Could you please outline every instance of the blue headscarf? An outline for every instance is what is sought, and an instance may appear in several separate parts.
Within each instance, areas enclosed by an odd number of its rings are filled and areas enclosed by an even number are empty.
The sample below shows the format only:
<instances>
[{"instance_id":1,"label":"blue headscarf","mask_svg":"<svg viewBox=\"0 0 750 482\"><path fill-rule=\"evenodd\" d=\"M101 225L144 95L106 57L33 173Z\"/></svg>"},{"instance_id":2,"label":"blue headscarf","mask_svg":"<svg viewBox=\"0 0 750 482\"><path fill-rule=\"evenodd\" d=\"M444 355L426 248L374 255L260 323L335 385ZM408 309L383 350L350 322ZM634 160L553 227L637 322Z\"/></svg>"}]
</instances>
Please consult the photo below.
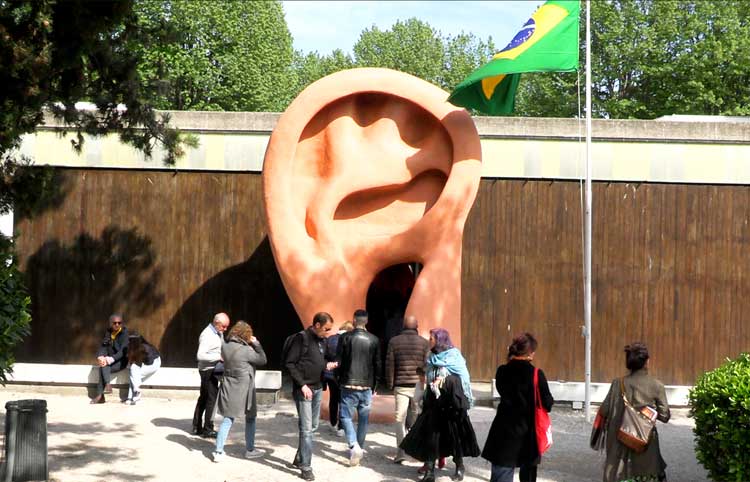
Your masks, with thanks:
<instances>
[{"instance_id":1,"label":"blue headscarf","mask_svg":"<svg viewBox=\"0 0 750 482\"><path fill-rule=\"evenodd\" d=\"M465 360L458 348L453 347L438 353L431 352L427 362L427 382L430 383L435 379L435 372L434 368L438 368L442 372L444 368L449 374L458 376L461 380L463 391L469 402L469 408L473 407L474 403L474 399L470 383L470 375Z\"/></svg>"}]
</instances>

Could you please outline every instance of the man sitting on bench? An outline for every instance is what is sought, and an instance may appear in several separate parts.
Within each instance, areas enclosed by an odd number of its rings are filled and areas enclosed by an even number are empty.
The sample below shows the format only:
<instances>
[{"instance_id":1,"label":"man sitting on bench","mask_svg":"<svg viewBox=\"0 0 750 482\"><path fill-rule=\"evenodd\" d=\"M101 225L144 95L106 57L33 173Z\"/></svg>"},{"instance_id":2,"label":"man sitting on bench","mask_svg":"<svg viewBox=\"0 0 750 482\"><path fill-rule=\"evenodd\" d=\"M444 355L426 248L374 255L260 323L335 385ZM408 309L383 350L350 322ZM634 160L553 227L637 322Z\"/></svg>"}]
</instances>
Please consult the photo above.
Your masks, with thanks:
<instances>
[{"instance_id":1,"label":"man sitting on bench","mask_svg":"<svg viewBox=\"0 0 750 482\"><path fill-rule=\"evenodd\" d=\"M105 394L113 393L110 383L112 373L117 372L126 368L128 363L127 350L129 337L127 328L123 325L123 319L122 315L116 313L109 317L109 327L105 333L98 351L96 360L99 367L99 380L97 388L97 395L91 400L90 404L96 404L105 403Z\"/></svg>"}]
</instances>

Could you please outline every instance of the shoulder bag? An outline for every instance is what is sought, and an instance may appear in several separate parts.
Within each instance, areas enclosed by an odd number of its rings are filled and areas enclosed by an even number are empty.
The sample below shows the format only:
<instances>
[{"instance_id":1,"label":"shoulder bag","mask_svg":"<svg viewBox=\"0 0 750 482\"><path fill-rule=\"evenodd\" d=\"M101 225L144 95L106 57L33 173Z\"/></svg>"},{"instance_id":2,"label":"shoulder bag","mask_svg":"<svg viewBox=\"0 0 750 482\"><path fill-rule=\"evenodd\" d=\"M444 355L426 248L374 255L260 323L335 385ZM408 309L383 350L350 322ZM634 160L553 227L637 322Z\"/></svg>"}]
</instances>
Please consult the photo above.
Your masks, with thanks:
<instances>
[{"instance_id":1,"label":"shoulder bag","mask_svg":"<svg viewBox=\"0 0 750 482\"><path fill-rule=\"evenodd\" d=\"M543 454L549 449L553 442L552 440L551 421L548 413L541 403L538 378L538 368L535 368L533 381L534 385L535 413L535 424L537 444L540 456Z\"/></svg>"},{"instance_id":2,"label":"shoulder bag","mask_svg":"<svg viewBox=\"0 0 750 482\"><path fill-rule=\"evenodd\" d=\"M620 379L620 383L621 393L624 404L623 418L617 434L617 439L625 446L637 453L643 452L647 448L655 425L655 421L647 415L633 407L629 401L625 393L624 379Z\"/></svg>"}]
</instances>

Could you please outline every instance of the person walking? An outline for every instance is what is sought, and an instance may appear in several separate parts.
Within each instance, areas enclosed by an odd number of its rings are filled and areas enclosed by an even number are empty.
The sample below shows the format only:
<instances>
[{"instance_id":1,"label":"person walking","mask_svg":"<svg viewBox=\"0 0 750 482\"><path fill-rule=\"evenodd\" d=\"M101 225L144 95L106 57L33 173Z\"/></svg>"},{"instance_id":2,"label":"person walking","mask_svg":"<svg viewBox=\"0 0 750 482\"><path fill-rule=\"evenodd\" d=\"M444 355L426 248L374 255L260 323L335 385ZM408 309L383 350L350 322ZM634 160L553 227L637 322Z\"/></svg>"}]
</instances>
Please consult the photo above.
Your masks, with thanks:
<instances>
[{"instance_id":1,"label":"person walking","mask_svg":"<svg viewBox=\"0 0 750 482\"><path fill-rule=\"evenodd\" d=\"M245 419L245 458L252 459L262 456L262 452L255 448L255 441L257 410L255 378L256 368L265 366L267 362L267 357L260 343L253 334L252 327L244 321L239 320L228 333L228 341L222 346L222 358L224 362L224 372L218 398L218 410L224 417L219 429L216 440L216 447L213 453L213 462L220 462L224 457L224 446L232 425L237 418L244 415Z\"/></svg>"},{"instance_id":2,"label":"person walking","mask_svg":"<svg viewBox=\"0 0 750 482\"><path fill-rule=\"evenodd\" d=\"M226 330L230 321L227 313L219 313L214 316L213 321L200 333L198 350L196 355L201 382L199 396L197 401L192 424L192 433L207 438L215 438L217 434L213 425L213 416L218 390L219 380L223 372L223 364L221 360L221 351L224 341L223 334Z\"/></svg>"},{"instance_id":3,"label":"person walking","mask_svg":"<svg viewBox=\"0 0 750 482\"><path fill-rule=\"evenodd\" d=\"M532 364L538 344L533 335L528 332L514 338L508 349L508 362L498 367L496 372L495 383L500 399L496 414L489 431L486 443L482 452L482 457L492 462L490 482L513 482L515 467L520 467L520 482L535 482L537 475L537 468L541 459L538 447L535 426L535 397L534 374L536 369ZM554 401L550 393L546 378L543 371L538 369L538 385L541 404L548 413L551 409Z\"/></svg>"},{"instance_id":4,"label":"person walking","mask_svg":"<svg viewBox=\"0 0 750 482\"><path fill-rule=\"evenodd\" d=\"M128 329L124 326L123 315L116 313L109 317L109 325L103 337L97 352L96 360L96 364L99 368L99 381L97 387L97 395L89 402L92 404L98 404L105 403L105 394L112 394L112 389L110 382L112 373L120 371L126 368L128 363L127 351L129 340Z\"/></svg>"},{"instance_id":5,"label":"person walking","mask_svg":"<svg viewBox=\"0 0 750 482\"><path fill-rule=\"evenodd\" d=\"M324 390L328 389L329 395L328 407L330 426L332 431L337 435L343 435L344 431L340 421L339 412L341 395L337 371L335 368L324 370L323 379L323 384ZM335 362L338 343L340 336L354 329L352 322L347 321L340 326L339 332L328 337L326 341L326 350L325 357L327 362Z\"/></svg>"},{"instance_id":6,"label":"person walking","mask_svg":"<svg viewBox=\"0 0 750 482\"><path fill-rule=\"evenodd\" d=\"M465 469L463 461L465 457L477 457L480 452L468 412L473 404L473 397L470 384L470 377L465 360L459 350L453 346L448 331L441 328L430 329L431 352L428 358L426 371L427 381L422 411L400 446L406 454L426 463L427 467L421 482L435 482L435 460L441 457L452 456L457 469L451 479L457 481L463 480Z\"/></svg>"},{"instance_id":7,"label":"person walking","mask_svg":"<svg viewBox=\"0 0 750 482\"><path fill-rule=\"evenodd\" d=\"M161 360L160 355L157 349L143 338L140 334L134 333L129 336L128 354L129 372L129 385L128 396L125 403L129 405L135 405L141 398L141 384L161 367Z\"/></svg>"},{"instance_id":8,"label":"person walking","mask_svg":"<svg viewBox=\"0 0 750 482\"><path fill-rule=\"evenodd\" d=\"M403 463L405 459L404 451L399 447L407 432L407 422L412 425L416 419L418 403L414 403L415 387L420 381L418 370L423 370L430 350L429 341L418 335L418 322L416 317L409 315L404 320L402 333L393 337L388 345L386 360L385 378L387 387L393 390L395 405L395 427L397 451L393 461L398 464Z\"/></svg>"},{"instance_id":9,"label":"person walking","mask_svg":"<svg viewBox=\"0 0 750 482\"><path fill-rule=\"evenodd\" d=\"M368 425L369 415L372 405L372 398L375 392L381 367L380 343L377 337L366 331L366 326L368 322L368 312L362 309L354 311L354 330L341 336L338 344L336 360L338 365L339 381L341 388L341 402L340 415L341 423L344 429L349 449L348 453L350 466L355 466L359 464L362 457ZM355 432L352 419L355 410L358 417L357 428Z\"/></svg>"},{"instance_id":10,"label":"person walking","mask_svg":"<svg viewBox=\"0 0 750 482\"><path fill-rule=\"evenodd\" d=\"M605 447L606 453L603 478L603 482L614 482L622 480L666 481L666 464L661 454L658 433L654 426L648 445L643 452L637 453L618 441L617 434L622 421L625 408L623 393L636 411L649 406L656 414L656 419L664 423L668 422L671 416L664 384L648 374L649 353L646 344L638 342L625 346L625 364L630 373L621 378L613 380L608 393L597 414L605 419L606 431Z\"/></svg>"},{"instance_id":11,"label":"person walking","mask_svg":"<svg viewBox=\"0 0 750 482\"><path fill-rule=\"evenodd\" d=\"M284 364L292 379L293 387L292 393L298 415L299 440L298 447L292 465L301 470L301 479L310 481L315 479L311 465L313 433L318 428L322 395L322 374L325 368L334 368L335 362L327 365L324 357L325 351L325 338L332 329L333 325L333 319L329 313L319 312L314 315L312 325L304 331L293 335Z\"/></svg>"}]
</instances>

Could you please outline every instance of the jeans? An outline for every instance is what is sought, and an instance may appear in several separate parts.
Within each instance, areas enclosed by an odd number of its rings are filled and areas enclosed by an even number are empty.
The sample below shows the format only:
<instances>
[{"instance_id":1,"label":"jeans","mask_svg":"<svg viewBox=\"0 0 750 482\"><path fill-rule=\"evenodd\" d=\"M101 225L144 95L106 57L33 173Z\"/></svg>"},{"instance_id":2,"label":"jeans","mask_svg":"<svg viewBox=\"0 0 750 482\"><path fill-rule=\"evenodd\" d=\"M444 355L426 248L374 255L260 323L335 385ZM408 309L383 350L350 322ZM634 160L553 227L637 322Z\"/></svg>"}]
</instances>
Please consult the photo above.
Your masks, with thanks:
<instances>
[{"instance_id":1,"label":"jeans","mask_svg":"<svg viewBox=\"0 0 750 482\"><path fill-rule=\"evenodd\" d=\"M514 467L510 467L495 465L493 464L491 468L491 473L490 482L513 482L514 471ZM521 482L536 482L537 474L537 466L533 465L534 466L521 466L519 476Z\"/></svg>"},{"instance_id":2,"label":"jeans","mask_svg":"<svg viewBox=\"0 0 750 482\"><path fill-rule=\"evenodd\" d=\"M219 376L216 375L212 369L198 371L201 379L200 393L195 410L192 424L194 429L213 430L213 420L214 410L218 393Z\"/></svg>"},{"instance_id":3,"label":"jeans","mask_svg":"<svg viewBox=\"0 0 750 482\"><path fill-rule=\"evenodd\" d=\"M394 387L395 411L395 429L397 446L398 448L408 432L406 427L409 422L413 423L417 416L417 406L414 400L414 387L398 387Z\"/></svg>"},{"instance_id":4,"label":"jeans","mask_svg":"<svg viewBox=\"0 0 750 482\"><path fill-rule=\"evenodd\" d=\"M110 383L112 373L118 372L126 368L127 368L127 358L124 358L118 361L117 361L111 365L99 367L99 380L97 388L97 396L103 393L106 385Z\"/></svg>"},{"instance_id":5,"label":"jeans","mask_svg":"<svg viewBox=\"0 0 750 482\"><path fill-rule=\"evenodd\" d=\"M222 453L224 452L224 448L230 429L234 422L235 418L231 417L224 417L217 434L215 452ZM245 423L245 435L246 451L253 451L255 448L256 418L246 418Z\"/></svg>"},{"instance_id":6,"label":"jeans","mask_svg":"<svg viewBox=\"0 0 750 482\"><path fill-rule=\"evenodd\" d=\"M339 417L339 411L341 395L340 388L337 382L334 380L327 379L326 382L329 393L329 420L332 427L341 428Z\"/></svg>"},{"instance_id":7,"label":"jeans","mask_svg":"<svg viewBox=\"0 0 750 482\"><path fill-rule=\"evenodd\" d=\"M293 396L298 414L299 439L297 452L295 456L295 460L303 471L311 470L311 464L313 437L313 432L317 430L319 423L320 413L320 409L322 398L322 388L312 390L313 395L311 400L306 400L300 388L296 387L293 390Z\"/></svg>"},{"instance_id":8,"label":"jeans","mask_svg":"<svg viewBox=\"0 0 750 482\"><path fill-rule=\"evenodd\" d=\"M372 405L372 389L360 390L355 390L341 387L341 398L340 421L345 431L348 444L350 448L357 442L360 448L364 448L364 444L368 425L369 415ZM358 416L357 430L355 432L352 420L352 413L356 409Z\"/></svg>"},{"instance_id":9,"label":"jeans","mask_svg":"<svg viewBox=\"0 0 750 482\"><path fill-rule=\"evenodd\" d=\"M131 400L136 392L140 392L141 383L151 376L160 368L161 364L160 356L154 359L151 365L146 365L145 363L141 366L134 363L130 365L129 372L129 376L130 382L128 394L128 399Z\"/></svg>"}]
</instances>

